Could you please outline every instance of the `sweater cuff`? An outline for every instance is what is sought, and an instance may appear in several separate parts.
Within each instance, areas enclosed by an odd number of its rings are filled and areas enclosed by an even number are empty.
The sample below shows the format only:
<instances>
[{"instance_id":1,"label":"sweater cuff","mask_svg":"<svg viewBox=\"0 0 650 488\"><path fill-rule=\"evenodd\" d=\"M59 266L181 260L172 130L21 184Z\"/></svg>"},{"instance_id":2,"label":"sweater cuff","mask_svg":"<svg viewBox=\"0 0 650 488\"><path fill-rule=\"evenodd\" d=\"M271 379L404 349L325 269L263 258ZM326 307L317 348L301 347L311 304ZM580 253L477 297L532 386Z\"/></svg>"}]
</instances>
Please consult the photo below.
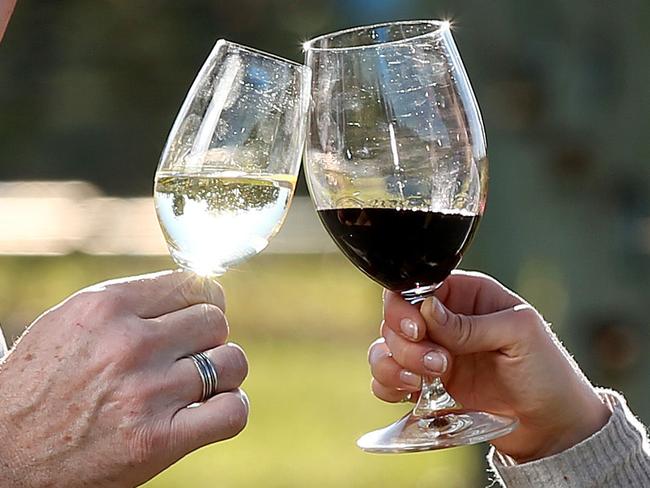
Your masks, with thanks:
<instances>
[{"instance_id":1,"label":"sweater cuff","mask_svg":"<svg viewBox=\"0 0 650 488\"><path fill-rule=\"evenodd\" d=\"M618 484L614 486L638 486L639 480L648 479L648 457L650 453L647 435L644 427L634 416L621 395L611 390L597 389L599 396L612 412L610 418L603 428L588 438L563 452L544 458L522 464L518 464L510 457L501 453L492 446L488 456L488 461L498 480L507 487L579 487L608 486L607 479Z\"/></svg>"}]
</instances>

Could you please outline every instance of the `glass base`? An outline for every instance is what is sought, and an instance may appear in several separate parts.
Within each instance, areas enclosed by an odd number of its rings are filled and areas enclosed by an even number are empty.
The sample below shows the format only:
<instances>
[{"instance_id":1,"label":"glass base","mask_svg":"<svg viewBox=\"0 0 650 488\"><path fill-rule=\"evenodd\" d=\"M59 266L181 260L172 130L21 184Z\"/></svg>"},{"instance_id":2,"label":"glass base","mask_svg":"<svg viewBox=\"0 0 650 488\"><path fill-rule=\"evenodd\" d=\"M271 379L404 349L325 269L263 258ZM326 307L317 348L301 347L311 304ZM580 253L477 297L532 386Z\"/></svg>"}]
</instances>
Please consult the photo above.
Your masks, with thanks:
<instances>
[{"instance_id":1,"label":"glass base","mask_svg":"<svg viewBox=\"0 0 650 488\"><path fill-rule=\"evenodd\" d=\"M438 411L428 417L416 417L412 412L388 427L367 433L357 440L357 445L365 451L373 453L398 453L426 451L479 443L491 440L511 433L518 425L518 419L489 413L462 409Z\"/></svg>"}]
</instances>

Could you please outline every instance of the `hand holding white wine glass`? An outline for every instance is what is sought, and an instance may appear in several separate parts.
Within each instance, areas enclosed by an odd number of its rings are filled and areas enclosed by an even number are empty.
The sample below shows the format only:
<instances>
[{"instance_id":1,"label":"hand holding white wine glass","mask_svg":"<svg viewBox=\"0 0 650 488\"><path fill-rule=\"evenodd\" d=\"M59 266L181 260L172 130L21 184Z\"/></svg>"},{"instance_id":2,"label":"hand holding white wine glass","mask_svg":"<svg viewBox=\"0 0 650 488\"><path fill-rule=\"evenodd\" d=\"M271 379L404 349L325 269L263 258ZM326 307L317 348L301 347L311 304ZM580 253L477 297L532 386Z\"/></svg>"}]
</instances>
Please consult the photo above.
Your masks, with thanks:
<instances>
[{"instance_id":1,"label":"hand holding white wine glass","mask_svg":"<svg viewBox=\"0 0 650 488\"><path fill-rule=\"evenodd\" d=\"M292 198L298 173L304 139L309 95L310 70L300 64L219 39L187 95L169 135L155 178L155 202L158 218L172 257L181 266L204 276L219 276L229 268L262 251L281 227Z\"/></svg>"},{"instance_id":2,"label":"hand holding white wine glass","mask_svg":"<svg viewBox=\"0 0 650 488\"><path fill-rule=\"evenodd\" d=\"M485 206L487 190L487 161L485 136L478 106L447 21L407 21L360 27L318 37L305 44L306 64L313 69L312 100L305 156L309 188L322 222L343 253L368 276L415 305L430 296L459 263L474 234ZM517 419L462 408L445 390L439 378L423 378L420 398L413 412L387 428L368 433L357 441L362 449L373 452L405 452L427 450L486 441L513 431Z\"/></svg>"}]
</instances>

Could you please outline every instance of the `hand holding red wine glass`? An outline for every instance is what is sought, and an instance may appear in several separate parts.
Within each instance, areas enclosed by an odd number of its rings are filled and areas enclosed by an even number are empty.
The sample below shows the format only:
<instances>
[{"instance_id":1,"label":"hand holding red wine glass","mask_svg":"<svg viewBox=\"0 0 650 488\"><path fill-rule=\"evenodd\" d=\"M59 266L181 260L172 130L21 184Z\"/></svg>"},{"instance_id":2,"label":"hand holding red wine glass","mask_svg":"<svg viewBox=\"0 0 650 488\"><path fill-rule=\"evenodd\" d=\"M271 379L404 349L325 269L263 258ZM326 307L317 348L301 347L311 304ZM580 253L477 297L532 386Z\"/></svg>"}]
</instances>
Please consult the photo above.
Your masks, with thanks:
<instances>
[{"instance_id":1,"label":"hand holding red wine glass","mask_svg":"<svg viewBox=\"0 0 650 488\"><path fill-rule=\"evenodd\" d=\"M305 161L310 191L322 223L344 254L365 274L390 290L399 292L413 305L429 297L459 263L472 238L484 209L487 191L487 168L486 141L479 109L447 21L408 21L366 26L321 36L305 43L306 63L313 70L312 97ZM357 443L362 449L374 452L405 452L427 450L485 441L512 432L517 420L494 414L465 410L449 396L438 378L425 378L421 396L413 412L387 428L366 434Z\"/></svg>"}]
</instances>

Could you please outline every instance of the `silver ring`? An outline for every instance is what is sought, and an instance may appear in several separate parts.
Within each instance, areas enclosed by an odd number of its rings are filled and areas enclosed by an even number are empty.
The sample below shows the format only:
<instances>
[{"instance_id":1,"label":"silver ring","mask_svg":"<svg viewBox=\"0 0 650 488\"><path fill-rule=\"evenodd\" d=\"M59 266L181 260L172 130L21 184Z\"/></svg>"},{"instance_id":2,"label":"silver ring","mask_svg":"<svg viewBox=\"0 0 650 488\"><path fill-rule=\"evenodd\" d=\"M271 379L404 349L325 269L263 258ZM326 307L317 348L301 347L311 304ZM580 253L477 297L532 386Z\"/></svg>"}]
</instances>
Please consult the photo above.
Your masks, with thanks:
<instances>
[{"instance_id":1,"label":"silver ring","mask_svg":"<svg viewBox=\"0 0 650 488\"><path fill-rule=\"evenodd\" d=\"M199 402L204 402L216 394L218 385L218 374L213 364L204 352L198 352L188 356L194 363L197 369L203 385L202 391L202 395Z\"/></svg>"}]
</instances>

